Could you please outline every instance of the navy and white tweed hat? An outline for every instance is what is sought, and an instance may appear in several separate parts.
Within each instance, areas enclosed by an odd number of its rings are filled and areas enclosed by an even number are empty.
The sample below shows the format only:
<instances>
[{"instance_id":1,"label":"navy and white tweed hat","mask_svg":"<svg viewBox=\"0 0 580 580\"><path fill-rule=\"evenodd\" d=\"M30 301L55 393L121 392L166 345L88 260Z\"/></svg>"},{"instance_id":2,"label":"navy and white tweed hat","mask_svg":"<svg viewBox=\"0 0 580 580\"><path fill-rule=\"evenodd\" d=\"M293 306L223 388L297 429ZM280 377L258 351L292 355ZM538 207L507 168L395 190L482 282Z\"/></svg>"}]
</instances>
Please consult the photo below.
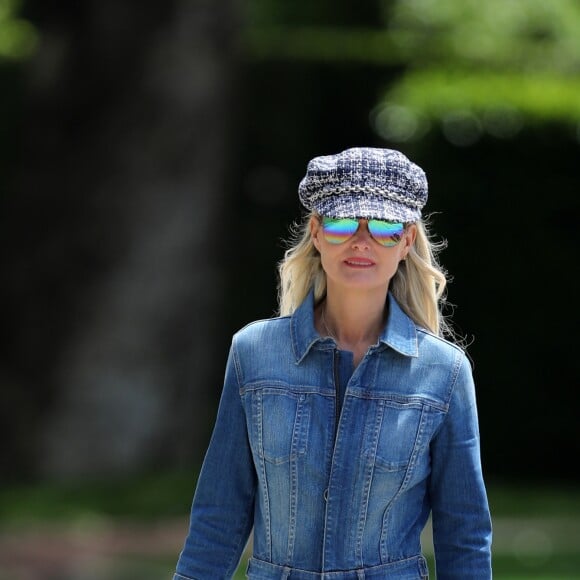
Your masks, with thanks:
<instances>
[{"instance_id":1,"label":"navy and white tweed hat","mask_svg":"<svg viewBox=\"0 0 580 580\"><path fill-rule=\"evenodd\" d=\"M328 217L378 219L408 223L414 222L421 218L421 211L428 199L428 186L425 172L399 151L386 148L354 147L337 154L315 157L308 163L306 175L299 184L299 200L306 209Z\"/></svg>"}]
</instances>

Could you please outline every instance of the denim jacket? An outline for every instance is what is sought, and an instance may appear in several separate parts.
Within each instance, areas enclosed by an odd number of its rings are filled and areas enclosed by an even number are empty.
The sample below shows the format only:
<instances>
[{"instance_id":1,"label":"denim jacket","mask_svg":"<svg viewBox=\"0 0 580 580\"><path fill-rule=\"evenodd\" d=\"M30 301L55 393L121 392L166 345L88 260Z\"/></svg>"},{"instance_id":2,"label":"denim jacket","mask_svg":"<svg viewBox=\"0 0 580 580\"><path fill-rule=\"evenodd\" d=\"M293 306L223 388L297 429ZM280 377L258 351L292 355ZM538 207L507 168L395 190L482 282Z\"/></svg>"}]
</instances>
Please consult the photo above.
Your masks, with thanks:
<instances>
[{"instance_id":1,"label":"denim jacket","mask_svg":"<svg viewBox=\"0 0 580 580\"><path fill-rule=\"evenodd\" d=\"M253 528L252 554L246 575L253 580L287 579L302 580L420 579L429 577L426 562L421 553L420 535L431 513L437 580L487 580L491 578L491 522L482 472L475 393L470 364L462 349L418 327L388 294L388 321L376 345L371 346L348 382L340 411L337 395L336 345L333 339L320 337L314 326L312 292L292 316L252 322L233 336L217 418L194 495L189 531L173 579L218 580L232 577Z\"/></svg>"}]
</instances>

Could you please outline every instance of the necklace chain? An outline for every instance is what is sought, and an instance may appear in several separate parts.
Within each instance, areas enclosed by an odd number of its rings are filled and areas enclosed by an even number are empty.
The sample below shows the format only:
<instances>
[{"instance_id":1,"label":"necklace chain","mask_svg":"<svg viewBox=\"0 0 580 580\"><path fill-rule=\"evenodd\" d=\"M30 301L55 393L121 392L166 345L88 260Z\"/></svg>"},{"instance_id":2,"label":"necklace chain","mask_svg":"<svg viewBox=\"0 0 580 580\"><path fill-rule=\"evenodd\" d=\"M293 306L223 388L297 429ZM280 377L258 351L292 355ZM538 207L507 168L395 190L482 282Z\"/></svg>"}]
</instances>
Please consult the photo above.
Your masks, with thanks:
<instances>
[{"instance_id":1,"label":"necklace chain","mask_svg":"<svg viewBox=\"0 0 580 580\"><path fill-rule=\"evenodd\" d=\"M327 324L324 314L326 308L323 306L321 309L321 322L327 335L334 339L337 343L339 341L338 340L335 335L331 332Z\"/></svg>"},{"instance_id":2,"label":"necklace chain","mask_svg":"<svg viewBox=\"0 0 580 580\"><path fill-rule=\"evenodd\" d=\"M322 324L323 328L327 335L333 339L338 345L338 339L333 332L329 328L325 318L325 312L326 308L324 306L322 307L321 308L321 313L320 320Z\"/></svg>"}]
</instances>

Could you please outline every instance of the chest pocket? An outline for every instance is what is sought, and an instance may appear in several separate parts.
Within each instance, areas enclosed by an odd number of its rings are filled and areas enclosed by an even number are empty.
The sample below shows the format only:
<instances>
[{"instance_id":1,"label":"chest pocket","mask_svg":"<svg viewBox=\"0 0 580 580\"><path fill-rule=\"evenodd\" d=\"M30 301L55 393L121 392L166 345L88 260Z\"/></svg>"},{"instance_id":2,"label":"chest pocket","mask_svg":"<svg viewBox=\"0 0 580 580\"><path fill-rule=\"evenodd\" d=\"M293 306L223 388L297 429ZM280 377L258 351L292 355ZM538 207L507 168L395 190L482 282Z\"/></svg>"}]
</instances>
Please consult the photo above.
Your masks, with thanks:
<instances>
[{"instance_id":1,"label":"chest pocket","mask_svg":"<svg viewBox=\"0 0 580 580\"><path fill-rule=\"evenodd\" d=\"M375 470L384 473L400 471L406 469L416 448L421 442L422 429L424 421L423 405L416 403L408 403L385 401L382 411L382 418L375 458Z\"/></svg>"},{"instance_id":2,"label":"chest pocket","mask_svg":"<svg viewBox=\"0 0 580 580\"><path fill-rule=\"evenodd\" d=\"M280 464L295 460L306 453L310 418L310 408L307 395L300 393L295 393L281 389L262 389L254 393L254 410L257 416L256 426L258 430L256 439L258 454L266 461L273 464Z\"/></svg>"}]
</instances>

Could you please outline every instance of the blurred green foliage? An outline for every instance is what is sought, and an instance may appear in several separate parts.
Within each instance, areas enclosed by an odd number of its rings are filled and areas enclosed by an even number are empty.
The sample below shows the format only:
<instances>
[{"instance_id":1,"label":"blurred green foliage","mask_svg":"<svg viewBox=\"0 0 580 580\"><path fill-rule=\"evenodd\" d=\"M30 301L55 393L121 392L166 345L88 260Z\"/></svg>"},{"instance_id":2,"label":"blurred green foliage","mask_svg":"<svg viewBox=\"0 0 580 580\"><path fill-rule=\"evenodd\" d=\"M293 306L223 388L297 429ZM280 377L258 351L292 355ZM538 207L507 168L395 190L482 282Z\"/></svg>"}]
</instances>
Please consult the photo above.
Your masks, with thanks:
<instances>
[{"instance_id":1,"label":"blurred green foliage","mask_svg":"<svg viewBox=\"0 0 580 580\"><path fill-rule=\"evenodd\" d=\"M246 48L254 59L373 64L384 68L387 88L382 100L371 114L373 130L385 140L395 142L417 141L435 127L441 128L447 139L456 146L471 145L485 134L500 138L512 138L526 126L554 122L570 128L580 136L580 4L574 0L555 0L549 3L539 0L516 1L492 0L481 2L477 0L384 0L378 4L375 25L365 26L326 12L327 20L321 26L314 15L325 13L323 6L300 11L294 4L291 11L279 0L254 0L249 3L246 31ZM388 68L401 69L394 81L387 73Z\"/></svg>"},{"instance_id":2,"label":"blurred green foliage","mask_svg":"<svg viewBox=\"0 0 580 580\"><path fill-rule=\"evenodd\" d=\"M383 104L375 115L375 128L383 137L396 141L407 141L420 139L432 125L439 125L448 139L456 145L470 145L485 133L501 138L511 138L526 125L557 122L575 128L580 126L580 4L574 0L555 0L549 3L538 0L529 0L524 4L516 1L490 0L486 2L446 0L411 0L397 2L388 13L389 31L393 42L409 65L404 75L387 90Z\"/></svg>"},{"instance_id":3,"label":"blurred green foliage","mask_svg":"<svg viewBox=\"0 0 580 580\"><path fill-rule=\"evenodd\" d=\"M18 17L21 4L21 0L0 0L0 62L3 60L24 60L30 57L36 50L38 43L38 35L36 29L27 21Z\"/></svg>"},{"instance_id":4,"label":"blurred green foliage","mask_svg":"<svg viewBox=\"0 0 580 580\"><path fill-rule=\"evenodd\" d=\"M524 127L548 123L560 123L575 128L580 121L580 78L569 78L548 73L533 74L517 72L505 72L433 68L409 72L387 91L384 102L376 108L372 115L374 128L385 139L401 142L421 139L435 125L440 126L448 140L457 145L470 145L485 134L499 138L512 138Z\"/></svg>"},{"instance_id":5,"label":"blurred green foliage","mask_svg":"<svg viewBox=\"0 0 580 580\"><path fill-rule=\"evenodd\" d=\"M385 16L390 34L408 60L414 64L449 63L461 64L468 68L475 66L532 72L539 71L552 71L562 73L577 73L580 62L580 6L576 0L554 0L548 3L543 0L489 0L483 3L476 0L398 0L395 4L386 3Z\"/></svg>"},{"instance_id":6,"label":"blurred green foliage","mask_svg":"<svg viewBox=\"0 0 580 580\"><path fill-rule=\"evenodd\" d=\"M246 29L246 46L253 58L259 60L298 60L303 61L336 63L355 62L367 64L390 65L403 63L403 57L388 33L382 30L373 30L358 28L298 26L290 28L278 25Z\"/></svg>"}]
</instances>

